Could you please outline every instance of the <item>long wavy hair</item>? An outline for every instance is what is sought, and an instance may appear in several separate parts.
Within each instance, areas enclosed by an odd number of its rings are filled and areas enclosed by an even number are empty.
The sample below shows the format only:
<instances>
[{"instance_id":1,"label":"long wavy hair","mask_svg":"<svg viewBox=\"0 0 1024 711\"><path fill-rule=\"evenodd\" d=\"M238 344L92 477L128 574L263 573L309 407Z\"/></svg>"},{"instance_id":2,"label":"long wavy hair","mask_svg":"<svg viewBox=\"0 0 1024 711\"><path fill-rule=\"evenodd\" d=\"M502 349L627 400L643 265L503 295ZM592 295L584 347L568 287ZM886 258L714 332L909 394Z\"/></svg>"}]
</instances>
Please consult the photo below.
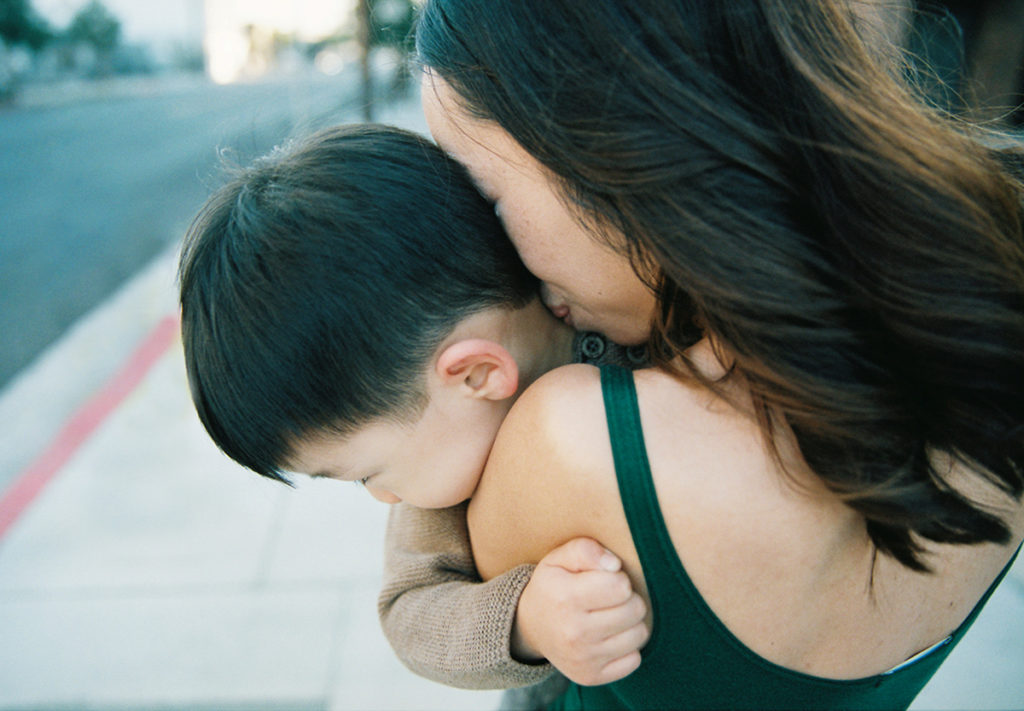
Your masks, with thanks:
<instances>
[{"instance_id":1,"label":"long wavy hair","mask_svg":"<svg viewBox=\"0 0 1024 711\"><path fill-rule=\"evenodd\" d=\"M419 62L451 86L470 115L497 123L548 169L589 222L612 228L643 272L656 265L661 313L654 326L655 354L668 353L661 364L683 377L703 378L684 355L697 323L750 390L760 423L772 447L781 422L793 430L804 459L828 487L864 516L873 544L912 569L927 570L920 539L952 543L1006 542L1011 532L997 513L966 496L950 479L952 464L962 464L1017 501L1024 487L1024 254L1022 186L1006 164L1021 161L1021 148L1010 139L995 147L989 137L930 106L915 93L892 51L876 51L879 37L850 3L839 0L427 0L416 31Z\"/></svg>"}]
</instances>

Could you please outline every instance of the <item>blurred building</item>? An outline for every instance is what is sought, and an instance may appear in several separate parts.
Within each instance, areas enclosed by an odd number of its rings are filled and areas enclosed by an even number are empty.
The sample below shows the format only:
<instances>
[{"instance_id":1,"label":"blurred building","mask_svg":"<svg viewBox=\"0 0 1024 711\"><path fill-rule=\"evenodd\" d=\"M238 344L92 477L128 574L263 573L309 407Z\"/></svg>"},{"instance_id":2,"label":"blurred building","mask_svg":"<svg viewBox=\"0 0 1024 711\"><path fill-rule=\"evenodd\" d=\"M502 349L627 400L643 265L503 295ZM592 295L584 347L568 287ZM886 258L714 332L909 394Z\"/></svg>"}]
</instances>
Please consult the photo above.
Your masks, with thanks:
<instances>
[{"instance_id":1,"label":"blurred building","mask_svg":"<svg viewBox=\"0 0 1024 711\"><path fill-rule=\"evenodd\" d=\"M101 4L120 24L120 34L115 73L136 73L167 69L195 69L203 66L204 9L206 0L162 0L156 3L145 0L101 0ZM58 35L67 29L75 17L87 4L87 0L31 0L32 5ZM67 68L67 64L78 65L81 61L68 61L67 54L81 53L83 49L64 46L57 42L39 60L37 71L45 76Z\"/></svg>"},{"instance_id":2,"label":"blurred building","mask_svg":"<svg viewBox=\"0 0 1024 711\"><path fill-rule=\"evenodd\" d=\"M215 82L224 83L263 75L273 71L288 71L301 64L311 61L328 74L339 69L347 59L340 48L355 35L355 0L293 0L289 2L274 0L204 0L204 46L207 73Z\"/></svg>"},{"instance_id":3,"label":"blurred building","mask_svg":"<svg viewBox=\"0 0 1024 711\"><path fill-rule=\"evenodd\" d=\"M314 64L322 71L333 73L352 57L345 57L343 45L355 37L355 0L167 0L101 0L103 5L121 24L121 46L118 50L126 71L174 68L195 69L203 67L213 81L225 83ZM68 26L88 0L32 0L33 7L58 32Z\"/></svg>"}]
</instances>

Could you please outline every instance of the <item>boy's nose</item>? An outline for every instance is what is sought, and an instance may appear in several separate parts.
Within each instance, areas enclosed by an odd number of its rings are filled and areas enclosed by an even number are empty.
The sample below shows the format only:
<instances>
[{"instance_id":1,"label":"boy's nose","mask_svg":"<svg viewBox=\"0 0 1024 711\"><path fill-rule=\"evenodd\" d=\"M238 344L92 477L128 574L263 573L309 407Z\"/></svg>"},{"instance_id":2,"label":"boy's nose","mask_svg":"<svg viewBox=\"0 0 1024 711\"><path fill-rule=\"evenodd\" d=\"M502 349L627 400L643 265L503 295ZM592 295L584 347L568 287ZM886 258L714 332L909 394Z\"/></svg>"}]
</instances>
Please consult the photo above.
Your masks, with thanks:
<instances>
[{"instance_id":1,"label":"boy's nose","mask_svg":"<svg viewBox=\"0 0 1024 711\"><path fill-rule=\"evenodd\" d=\"M383 503L390 504L400 503L403 499L386 490L377 488L371 485L367 485L365 488L375 499Z\"/></svg>"}]
</instances>

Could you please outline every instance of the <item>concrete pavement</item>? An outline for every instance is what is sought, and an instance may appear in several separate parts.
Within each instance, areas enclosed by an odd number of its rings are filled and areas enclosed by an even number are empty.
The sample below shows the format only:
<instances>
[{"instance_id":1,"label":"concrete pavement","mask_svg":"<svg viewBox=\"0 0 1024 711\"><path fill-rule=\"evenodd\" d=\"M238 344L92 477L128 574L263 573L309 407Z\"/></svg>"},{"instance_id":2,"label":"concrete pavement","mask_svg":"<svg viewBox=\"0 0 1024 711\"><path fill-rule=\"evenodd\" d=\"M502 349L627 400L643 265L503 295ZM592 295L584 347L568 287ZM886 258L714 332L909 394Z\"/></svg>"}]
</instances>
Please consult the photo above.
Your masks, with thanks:
<instances>
[{"instance_id":1,"label":"concrete pavement","mask_svg":"<svg viewBox=\"0 0 1024 711\"><path fill-rule=\"evenodd\" d=\"M241 469L217 451L200 426L189 401L177 332L173 251L163 255L81 323L0 393L0 467L16 472L0 495L0 709L214 710L483 709L496 707L499 693L454 690L417 678L396 662L379 629L375 610L386 509L357 487L304 479L295 491ZM966 639L915 704L918 709L1005 709L1024 708L1024 559L998 590ZM410 102L381 115L380 119L424 130L416 105Z\"/></svg>"},{"instance_id":2,"label":"concrete pavement","mask_svg":"<svg viewBox=\"0 0 1024 711\"><path fill-rule=\"evenodd\" d=\"M416 677L397 662L378 628L376 603L386 508L358 488L304 479L295 491L241 469L216 450L200 426L188 397L177 328L174 276L176 252L164 254L73 329L0 393L0 467L10 474L0 492L0 709L271 709L275 710L410 709L481 709L495 706L500 693L453 690ZM423 130L416 103L382 109L379 119Z\"/></svg>"}]
</instances>

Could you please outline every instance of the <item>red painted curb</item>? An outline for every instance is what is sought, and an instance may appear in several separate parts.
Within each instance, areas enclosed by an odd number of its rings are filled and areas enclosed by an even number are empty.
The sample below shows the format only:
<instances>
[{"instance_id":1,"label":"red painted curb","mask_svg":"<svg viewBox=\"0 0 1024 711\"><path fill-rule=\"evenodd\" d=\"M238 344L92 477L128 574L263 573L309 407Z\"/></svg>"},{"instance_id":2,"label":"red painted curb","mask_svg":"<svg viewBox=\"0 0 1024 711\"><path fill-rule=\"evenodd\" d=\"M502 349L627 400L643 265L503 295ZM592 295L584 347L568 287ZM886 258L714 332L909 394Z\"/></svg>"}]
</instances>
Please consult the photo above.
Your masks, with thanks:
<instances>
[{"instance_id":1,"label":"red painted curb","mask_svg":"<svg viewBox=\"0 0 1024 711\"><path fill-rule=\"evenodd\" d=\"M48 447L15 481L0 498L0 539L78 449L135 388L176 339L180 328L179 315L171 315L161 320L142 342L121 368L103 387L70 418Z\"/></svg>"}]
</instances>

